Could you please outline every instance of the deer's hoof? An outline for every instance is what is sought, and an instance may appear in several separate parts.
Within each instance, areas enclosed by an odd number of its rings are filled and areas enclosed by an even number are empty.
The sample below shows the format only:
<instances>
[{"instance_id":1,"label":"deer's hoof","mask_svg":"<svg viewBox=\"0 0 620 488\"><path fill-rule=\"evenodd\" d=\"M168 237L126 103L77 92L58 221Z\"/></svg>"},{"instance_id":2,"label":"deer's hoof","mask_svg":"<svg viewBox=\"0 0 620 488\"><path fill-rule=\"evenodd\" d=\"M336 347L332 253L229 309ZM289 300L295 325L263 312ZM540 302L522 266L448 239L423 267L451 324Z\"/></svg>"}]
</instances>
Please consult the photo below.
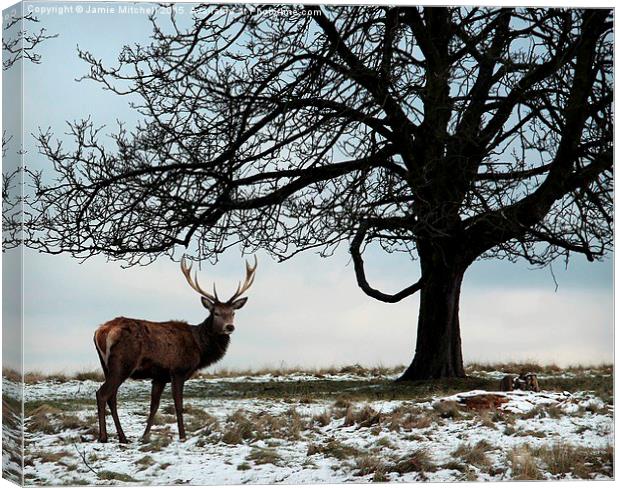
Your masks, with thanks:
<instances>
[{"instance_id":1,"label":"deer's hoof","mask_svg":"<svg viewBox=\"0 0 620 488\"><path fill-rule=\"evenodd\" d=\"M103 443L107 443L108 441L108 440L107 436L99 436L98 441L98 442Z\"/></svg>"},{"instance_id":2,"label":"deer's hoof","mask_svg":"<svg viewBox=\"0 0 620 488\"><path fill-rule=\"evenodd\" d=\"M183 442L184 440L185 442L187 438L185 437L187 436L179 436L179 440Z\"/></svg>"},{"instance_id":3,"label":"deer's hoof","mask_svg":"<svg viewBox=\"0 0 620 488\"><path fill-rule=\"evenodd\" d=\"M124 436L120 437L119 438L119 443L124 444L125 444L129 443L128 439Z\"/></svg>"}]
</instances>

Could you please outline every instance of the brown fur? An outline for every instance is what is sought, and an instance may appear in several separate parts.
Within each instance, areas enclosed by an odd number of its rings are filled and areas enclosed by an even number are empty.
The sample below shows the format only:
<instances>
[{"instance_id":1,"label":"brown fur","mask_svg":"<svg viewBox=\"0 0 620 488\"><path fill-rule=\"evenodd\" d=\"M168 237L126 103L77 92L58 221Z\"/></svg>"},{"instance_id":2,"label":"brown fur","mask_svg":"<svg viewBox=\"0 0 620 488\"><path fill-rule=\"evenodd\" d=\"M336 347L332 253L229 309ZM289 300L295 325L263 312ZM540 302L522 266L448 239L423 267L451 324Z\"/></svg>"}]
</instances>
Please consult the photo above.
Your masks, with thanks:
<instances>
[{"instance_id":1,"label":"brown fur","mask_svg":"<svg viewBox=\"0 0 620 488\"><path fill-rule=\"evenodd\" d=\"M180 437L185 438L182 414L182 397L183 383L196 371L216 362L224 356L229 343L229 333L233 331L231 310L220 310L220 308L230 308L230 304L214 304L216 314L211 315L200 325L194 326L178 321L163 322L159 323L122 317L114 319L100 326L95 332L94 340L106 379L97 393L100 435L98 439L102 442L108 441L105 423L105 404L109 406L119 437L119 442L128 442L119 423L116 407L117 388L128 378L137 379L152 379L151 409L145 432L143 437L147 439L158 407L161 395L166 383L171 382L172 386ZM213 315L219 317L226 316L228 320L213 319Z\"/></svg>"},{"instance_id":2,"label":"brown fur","mask_svg":"<svg viewBox=\"0 0 620 488\"><path fill-rule=\"evenodd\" d=\"M475 410L485 410L496 409L504 403L508 402L508 399L503 396L495 394L482 394L468 397L461 400L465 407Z\"/></svg>"},{"instance_id":3,"label":"brown fur","mask_svg":"<svg viewBox=\"0 0 620 488\"><path fill-rule=\"evenodd\" d=\"M540 392L540 389L536 374L532 373L522 373L518 376L510 375L504 376L500 382L500 391L512 391L516 389L520 390L529 391Z\"/></svg>"},{"instance_id":4,"label":"brown fur","mask_svg":"<svg viewBox=\"0 0 620 488\"><path fill-rule=\"evenodd\" d=\"M500 391L513 391L514 389L514 384L515 376L511 375L506 375L508 376L504 376L500 382Z\"/></svg>"},{"instance_id":5,"label":"brown fur","mask_svg":"<svg viewBox=\"0 0 620 488\"><path fill-rule=\"evenodd\" d=\"M518 380L520 383L522 389L529 391L540 392L540 389L536 374L532 373L526 373L519 376Z\"/></svg>"}]
</instances>

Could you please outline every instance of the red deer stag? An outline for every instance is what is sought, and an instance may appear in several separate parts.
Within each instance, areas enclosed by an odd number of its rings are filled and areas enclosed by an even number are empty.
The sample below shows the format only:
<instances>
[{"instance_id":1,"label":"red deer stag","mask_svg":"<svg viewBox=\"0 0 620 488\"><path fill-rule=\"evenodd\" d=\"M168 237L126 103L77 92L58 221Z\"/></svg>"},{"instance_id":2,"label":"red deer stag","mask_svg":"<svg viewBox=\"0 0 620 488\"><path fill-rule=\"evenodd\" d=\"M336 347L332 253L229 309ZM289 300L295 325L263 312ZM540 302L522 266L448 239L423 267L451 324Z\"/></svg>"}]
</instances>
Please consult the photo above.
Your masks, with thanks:
<instances>
[{"instance_id":1,"label":"red deer stag","mask_svg":"<svg viewBox=\"0 0 620 488\"><path fill-rule=\"evenodd\" d=\"M171 382L180 440L186 439L183 418L183 384L196 371L214 363L223 357L229 345L230 335L235 330L234 321L235 311L245 305L247 298L241 297L254 282L257 260L252 268L246 261L246 276L244 282L239 284L233 296L225 302L220 301L214 284L213 295L205 291L199 285L196 272L191 278L191 266L187 267L184 257L181 262L181 269L189 285L200 294L203 306L211 313L201 324L194 326L182 321L156 322L120 317L103 324L95 331L94 340L105 376L105 381L96 393L99 423L99 442L107 442L105 411L107 402L121 443L126 443L127 439L120 424L117 411L117 393L120 386L127 378L138 379L152 379L150 412L142 439L147 440L166 383Z\"/></svg>"}]
</instances>

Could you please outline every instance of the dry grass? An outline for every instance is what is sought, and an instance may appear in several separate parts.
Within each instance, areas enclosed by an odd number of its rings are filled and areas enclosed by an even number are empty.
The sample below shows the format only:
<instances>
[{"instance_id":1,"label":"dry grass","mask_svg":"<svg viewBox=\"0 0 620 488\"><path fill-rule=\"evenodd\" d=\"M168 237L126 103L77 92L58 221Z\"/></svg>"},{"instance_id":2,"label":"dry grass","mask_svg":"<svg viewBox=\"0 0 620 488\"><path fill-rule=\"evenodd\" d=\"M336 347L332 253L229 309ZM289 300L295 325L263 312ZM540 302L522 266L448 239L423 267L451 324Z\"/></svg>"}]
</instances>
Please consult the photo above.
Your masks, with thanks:
<instances>
[{"instance_id":1,"label":"dry grass","mask_svg":"<svg viewBox=\"0 0 620 488\"><path fill-rule=\"evenodd\" d=\"M151 432L149 439L139 450L146 453L157 452L162 450L172 443L173 440L177 433L173 433L169 426L166 426L162 428L154 428Z\"/></svg>"},{"instance_id":2,"label":"dry grass","mask_svg":"<svg viewBox=\"0 0 620 488\"><path fill-rule=\"evenodd\" d=\"M542 365L538 363L530 362L518 362L496 363L478 363L474 362L466 365L466 372L471 373L477 371L486 371L484 372L500 371L509 374L518 374L530 372L535 373L542 373L551 374L566 371L566 368L561 368L555 364Z\"/></svg>"},{"instance_id":3,"label":"dry grass","mask_svg":"<svg viewBox=\"0 0 620 488\"><path fill-rule=\"evenodd\" d=\"M478 481L478 472L471 466L464 464L461 462L453 460L448 462L441 466L443 470L444 469L448 469L460 471L462 475L457 479L460 481Z\"/></svg>"},{"instance_id":4,"label":"dry grass","mask_svg":"<svg viewBox=\"0 0 620 488\"><path fill-rule=\"evenodd\" d=\"M146 469L151 466L152 466L157 463L156 462L151 456L147 455L137 460L135 464L140 468L139 470L141 471Z\"/></svg>"},{"instance_id":5,"label":"dry grass","mask_svg":"<svg viewBox=\"0 0 620 488\"><path fill-rule=\"evenodd\" d=\"M326 457L332 457L341 460L361 455L360 451L355 447L347 445L335 439L331 439L326 442L321 444L309 444L307 452L307 456L311 456L316 454L320 454Z\"/></svg>"},{"instance_id":6,"label":"dry grass","mask_svg":"<svg viewBox=\"0 0 620 488\"><path fill-rule=\"evenodd\" d=\"M36 371L31 372L24 373L24 382L28 384L38 383L44 381L63 383L73 379L72 377L63 373L58 373L46 374Z\"/></svg>"},{"instance_id":7,"label":"dry grass","mask_svg":"<svg viewBox=\"0 0 620 488\"><path fill-rule=\"evenodd\" d=\"M92 370L88 371L83 371L76 373L72 378L79 381L84 381L88 380L98 382L103 382L105 379L103 372L99 370Z\"/></svg>"},{"instance_id":8,"label":"dry grass","mask_svg":"<svg viewBox=\"0 0 620 488\"><path fill-rule=\"evenodd\" d=\"M57 463L62 465L67 466L66 460L71 458L74 456L69 452L65 450L59 451L44 450L46 451L39 451L32 453L29 457L37 460L44 463Z\"/></svg>"},{"instance_id":9,"label":"dry grass","mask_svg":"<svg viewBox=\"0 0 620 488\"><path fill-rule=\"evenodd\" d=\"M378 377L393 376L402 372L406 368L403 365L391 367L380 366L370 367L362 366L358 364L353 365L325 367L321 368L287 367L268 367L252 369L234 369L224 368L218 369L212 372L203 372L194 376L196 377L210 379L236 377L270 375L274 377L284 376L294 374L301 374L314 376L320 378L330 375L338 375L347 374L370 377Z\"/></svg>"},{"instance_id":10,"label":"dry grass","mask_svg":"<svg viewBox=\"0 0 620 488\"><path fill-rule=\"evenodd\" d=\"M384 422L387 426L389 430L396 431L409 431L415 429L424 429L430 427L433 422L433 418L432 413L426 410L410 404L406 404L400 406L393 410L390 414L385 416Z\"/></svg>"},{"instance_id":11,"label":"dry grass","mask_svg":"<svg viewBox=\"0 0 620 488\"><path fill-rule=\"evenodd\" d=\"M583 465L584 454L583 450L578 450L570 445L561 443L557 443L550 447L541 448L536 451L537 457L541 459L546 465L548 469L553 475L570 473L575 470L582 471Z\"/></svg>"},{"instance_id":12,"label":"dry grass","mask_svg":"<svg viewBox=\"0 0 620 488\"><path fill-rule=\"evenodd\" d=\"M96 420L96 416L90 416L83 420L76 415L68 414L65 414L58 416L58 427L60 431L71 430L76 430L74 429L83 430L90 430L95 424Z\"/></svg>"},{"instance_id":13,"label":"dry grass","mask_svg":"<svg viewBox=\"0 0 620 488\"><path fill-rule=\"evenodd\" d=\"M313 376L320 378L332 375L339 375L348 374L358 376L378 378L392 377L402 372L406 366L387 367L383 366L368 367L357 364L344 366L335 366L320 368L286 367L268 367L252 369L233 369L223 368L210 372L201 372L194 375L195 378L214 379L222 378L260 376L269 375L275 377L279 377L294 374L300 374ZM44 373L40 371L32 371L24 373L24 381L29 384L45 381L65 382L71 380L84 380L103 381L103 374L99 369L85 370L72 374L62 372L54 373ZM3 376L11 381L22 382L22 375L15 370L3 368Z\"/></svg>"},{"instance_id":14,"label":"dry grass","mask_svg":"<svg viewBox=\"0 0 620 488\"><path fill-rule=\"evenodd\" d=\"M26 414L27 418L26 427L27 431L34 433L52 434L65 433L71 430L78 430L80 434L84 435L97 433L96 424L96 416L92 415L88 416L83 419L74 414L66 412L54 406L46 404L41 404L36 407L26 409Z\"/></svg>"},{"instance_id":15,"label":"dry grass","mask_svg":"<svg viewBox=\"0 0 620 488\"><path fill-rule=\"evenodd\" d=\"M3 367L2 372L3 379L16 383L21 383L23 379L23 377L22 373L14 369L10 368L4 368Z\"/></svg>"},{"instance_id":16,"label":"dry grass","mask_svg":"<svg viewBox=\"0 0 620 488\"><path fill-rule=\"evenodd\" d=\"M155 415L153 422L153 425L158 426L159 426L176 423L176 416L175 414L171 414L159 412Z\"/></svg>"},{"instance_id":17,"label":"dry grass","mask_svg":"<svg viewBox=\"0 0 620 488\"><path fill-rule=\"evenodd\" d=\"M322 427L326 426L330 424L332 420L332 411L327 409L322 412L314 416L313 419L318 425Z\"/></svg>"},{"instance_id":18,"label":"dry grass","mask_svg":"<svg viewBox=\"0 0 620 488\"><path fill-rule=\"evenodd\" d=\"M329 376L347 374L377 379L396 376L404 370L405 366L386 367L382 366L368 367L357 364L345 366L335 366L320 368L286 367L268 367L252 369L232 369L224 368L209 372L200 372L195 374L193 378L214 379L224 379L234 377L248 377L265 376L280 377L295 374L313 376L319 379ZM30 384L47 381L64 382L72 380L90 380L99 382L104 380L102 371L98 369L79 371L73 374L68 374L63 372L51 373L44 373L36 370L24 373L23 378L24 382ZM4 368L2 376L11 381L22 382L22 375L14 370Z\"/></svg>"},{"instance_id":19,"label":"dry grass","mask_svg":"<svg viewBox=\"0 0 620 488\"><path fill-rule=\"evenodd\" d=\"M57 428L52 421L55 415L61 414L61 410L46 404L43 404L36 408L28 415L29 419L27 423L28 430L48 434L52 434L57 432Z\"/></svg>"},{"instance_id":20,"label":"dry grass","mask_svg":"<svg viewBox=\"0 0 620 488\"><path fill-rule=\"evenodd\" d=\"M521 414L521 418L524 419L543 418L547 417L549 418L558 419L565 415L564 410L556 404L539 404L526 413Z\"/></svg>"},{"instance_id":21,"label":"dry grass","mask_svg":"<svg viewBox=\"0 0 620 488\"><path fill-rule=\"evenodd\" d=\"M336 409L343 409L345 410L349 408L352 404L352 403L351 399L344 397L339 397L334 401L333 406Z\"/></svg>"},{"instance_id":22,"label":"dry grass","mask_svg":"<svg viewBox=\"0 0 620 488\"><path fill-rule=\"evenodd\" d=\"M522 430L518 429L520 430L515 430L512 435L519 437L527 437L544 438L548 436L545 432L530 430Z\"/></svg>"},{"instance_id":23,"label":"dry grass","mask_svg":"<svg viewBox=\"0 0 620 488\"><path fill-rule=\"evenodd\" d=\"M371 455L362 455L356 459L353 468L355 470L353 474L357 476L364 476L373 475L372 481L376 482L384 482L389 480L386 473L387 467L385 463L379 457Z\"/></svg>"},{"instance_id":24,"label":"dry grass","mask_svg":"<svg viewBox=\"0 0 620 488\"><path fill-rule=\"evenodd\" d=\"M549 447L550 446L546 446L533 450L538 459L540 459L550 473L561 478L565 475L570 474L574 477L582 479L591 479L591 473L604 473L609 476L613 476L613 447L610 445L603 449L596 449L579 446L574 446L563 442L559 442Z\"/></svg>"},{"instance_id":25,"label":"dry grass","mask_svg":"<svg viewBox=\"0 0 620 488\"><path fill-rule=\"evenodd\" d=\"M278 439L299 440L303 431L311 426L311 422L305 419L292 407L281 415L275 416L265 412L261 412L255 413L242 410L238 410L228 417L225 425L219 426L222 441L228 444L241 444L247 441L253 440Z\"/></svg>"},{"instance_id":26,"label":"dry grass","mask_svg":"<svg viewBox=\"0 0 620 488\"><path fill-rule=\"evenodd\" d=\"M489 428L496 429L497 427L496 423L504 420L501 411L495 410L483 410L475 413L475 418L481 426Z\"/></svg>"},{"instance_id":27,"label":"dry grass","mask_svg":"<svg viewBox=\"0 0 620 488\"><path fill-rule=\"evenodd\" d=\"M543 364L525 361L525 362L487 363L472 362L467 364L465 368L467 373L482 371L488 372L499 371L509 374L519 374L529 372L540 374L547 374L572 373L577 374L587 372L593 372L599 374L613 374L613 365L604 363L600 364L582 365L574 365L563 367L553 364Z\"/></svg>"},{"instance_id":28,"label":"dry grass","mask_svg":"<svg viewBox=\"0 0 620 488\"><path fill-rule=\"evenodd\" d=\"M430 455L425 449L417 449L403 456L390 466L388 472L395 472L402 474L412 472L417 472L422 473L435 471L438 467L434 464Z\"/></svg>"},{"instance_id":29,"label":"dry grass","mask_svg":"<svg viewBox=\"0 0 620 488\"><path fill-rule=\"evenodd\" d=\"M252 448L252 449L246 459L253 462L258 465L263 464L272 464L277 465L281 460L280 456L275 449L269 448Z\"/></svg>"},{"instance_id":30,"label":"dry grass","mask_svg":"<svg viewBox=\"0 0 620 488\"><path fill-rule=\"evenodd\" d=\"M217 379L224 379L232 377L268 376L279 377L294 374L301 374L315 377L319 379L331 375L341 375L348 374L361 377L381 379L396 377L406 368L402 365L392 367L380 366L370 367L354 364L354 365L317 368L287 367L268 367L253 369L220 369L210 372L197 373L194 378ZM519 374L523 372L529 372L552 375L563 373L572 373L576 375L583 373L594 375L613 375L613 365L608 364L590 365L575 365L562 368L554 364L545 365L533 362L508 362L506 363L469 363L466 367L466 373L500 371L510 374ZM65 382L71 380L84 380L103 381L103 376L100 369L78 371L72 375L62 372L49 374L38 371L27 372L23 375L25 383L34 383L44 381L50 381ZM10 381L21 382L22 376L19 372L12 369L3 368L3 376Z\"/></svg>"},{"instance_id":31,"label":"dry grass","mask_svg":"<svg viewBox=\"0 0 620 488\"><path fill-rule=\"evenodd\" d=\"M189 432L195 432L201 429L205 428L208 430L207 434L218 428L219 424L217 418L210 414L206 411L191 404L185 404L183 408L184 420L185 429ZM155 418L155 425L170 424L176 423L176 411L173 404L169 404L160 411L163 413L158 413Z\"/></svg>"},{"instance_id":32,"label":"dry grass","mask_svg":"<svg viewBox=\"0 0 620 488\"><path fill-rule=\"evenodd\" d=\"M345 413L343 425L347 427L350 426L358 425L358 427L369 427L373 425L381 423L381 414L368 405L364 405L361 409L357 409L351 404L347 409Z\"/></svg>"},{"instance_id":33,"label":"dry grass","mask_svg":"<svg viewBox=\"0 0 620 488\"><path fill-rule=\"evenodd\" d=\"M512 471L512 479L517 480L540 480L544 479L540 470L537 464L536 459L531 449L528 445L524 445L512 450L509 455L509 460Z\"/></svg>"},{"instance_id":34,"label":"dry grass","mask_svg":"<svg viewBox=\"0 0 620 488\"><path fill-rule=\"evenodd\" d=\"M32 371L24 373L24 382L27 384L32 384L46 381L47 382L54 382L63 383L72 380L76 380L81 381L90 380L98 382L102 382L104 379L103 371L99 370L84 370L71 374L67 374L62 372L54 373L43 373L39 371Z\"/></svg>"},{"instance_id":35,"label":"dry grass","mask_svg":"<svg viewBox=\"0 0 620 488\"><path fill-rule=\"evenodd\" d=\"M445 401L441 401L434 404L433 408L437 415L442 418L456 419L462 417L462 413L458 404L457 401L447 400Z\"/></svg>"},{"instance_id":36,"label":"dry grass","mask_svg":"<svg viewBox=\"0 0 620 488\"><path fill-rule=\"evenodd\" d=\"M380 450L384 448L392 449L396 449L395 448L394 444L390 441L388 437L382 437L378 439L377 440L375 444L377 450Z\"/></svg>"},{"instance_id":37,"label":"dry grass","mask_svg":"<svg viewBox=\"0 0 620 488\"><path fill-rule=\"evenodd\" d=\"M494 449L488 442L482 440L472 446L472 445L465 443L460 445L452 454L457 457L463 460L466 464L475 466L482 470L488 470L492 464L486 453Z\"/></svg>"},{"instance_id":38,"label":"dry grass","mask_svg":"<svg viewBox=\"0 0 620 488\"><path fill-rule=\"evenodd\" d=\"M131 482L135 482L139 481L128 475L124 473L121 473L108 470L104 470L97 473L99 479L102 480L116 481Z\"/></svg>"}]
</instances>

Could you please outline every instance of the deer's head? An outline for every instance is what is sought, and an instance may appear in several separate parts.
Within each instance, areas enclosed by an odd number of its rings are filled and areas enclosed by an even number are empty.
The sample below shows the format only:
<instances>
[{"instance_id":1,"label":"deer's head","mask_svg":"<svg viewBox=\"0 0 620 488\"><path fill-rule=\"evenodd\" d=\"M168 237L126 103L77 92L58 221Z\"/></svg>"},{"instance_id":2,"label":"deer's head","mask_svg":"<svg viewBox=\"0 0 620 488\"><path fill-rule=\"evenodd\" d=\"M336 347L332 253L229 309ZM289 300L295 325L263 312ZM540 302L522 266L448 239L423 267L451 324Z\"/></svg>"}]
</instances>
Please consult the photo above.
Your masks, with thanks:
<instances>
[{"instance_id":1,"label":"deer's head","mask_svg":"<svg viewBox=\"0 0 620 488\"><path fill-rule=\"evenodd\" d=\"M181 270L189 285L197 292L201 295L201 301L204 307L210 311L212 319L212 329L214 333L229 335L235 330L234 319L235 315L235 311L243 307L247 301L247 297L241 297L250 287L253 283L257 266L257 260L255 256L255 263L252 268L246 260L246 275L243 284L239 282L237 289L231 298L226 301L221 301L218 296L215 285L213 287L213 294L207 292L200 287L197 277L197 272L194 273L194 277L191 276L191 265L188 266L184 257L181 261Z\"/></svg>"}]
</instances>

